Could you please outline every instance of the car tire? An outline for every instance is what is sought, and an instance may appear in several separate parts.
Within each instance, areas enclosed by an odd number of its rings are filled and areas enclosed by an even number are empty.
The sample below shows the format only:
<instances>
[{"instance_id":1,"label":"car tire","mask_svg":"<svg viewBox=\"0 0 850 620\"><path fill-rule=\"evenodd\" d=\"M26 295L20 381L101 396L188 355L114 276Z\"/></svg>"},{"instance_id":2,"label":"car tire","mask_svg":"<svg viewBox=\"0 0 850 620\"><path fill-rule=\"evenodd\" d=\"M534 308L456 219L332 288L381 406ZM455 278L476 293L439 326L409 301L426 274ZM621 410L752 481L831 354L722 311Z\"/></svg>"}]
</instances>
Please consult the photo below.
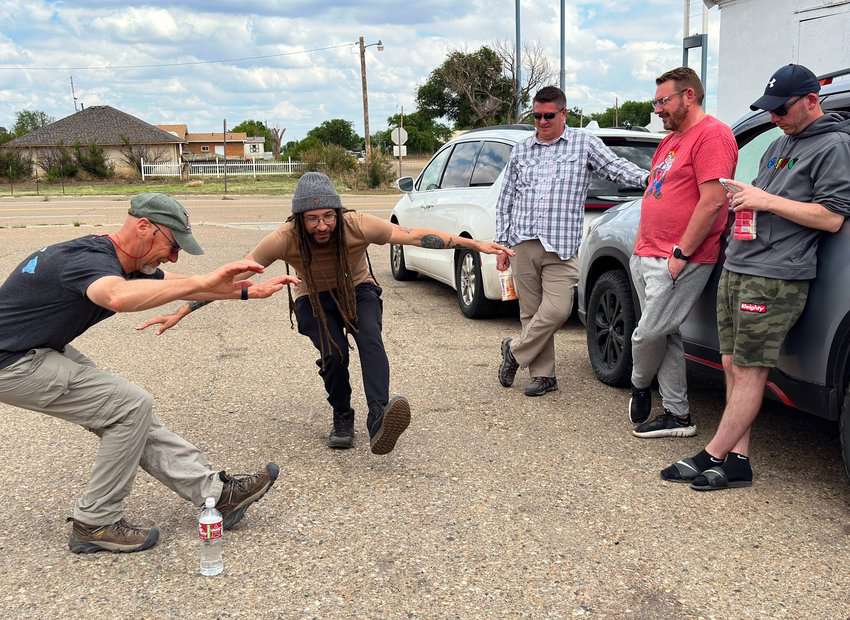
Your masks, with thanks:
<instances>
[{"instance_id":1,"label":"car tire","mask_svg":"<svg viewBox=\"0 0 850 620\"><path fill-rule=\"evenodd\" d=\"M587 312L586 330L588 354L594 373L601 382L614 386L630 386L632 363L631 336L636 324L636 314L628 275L622 269L604 272L595 283L589 297Z\"/></svg>"},{"instance_id":2,"label":"car tire","mask_svg":"<svg viewBox=\"0 0 850 620\"><path fill-rule=\"evenodd\" d=\"M850 383L848 383L842 405L839 423L839 434L844 467L846 475L850 480Z\"/></svg>"},{"instance_id":3,"label":"car tire","mask_svg":"<svg viewBox=\"0 0 850 620\"><path fill-rule=\"evenodd\" d=\"M418 274L416 271L408 270L406 266L403 247L404 246L400 245L390 244L390 261L391 271L394 279L398 281L408 281L416 279Z\"/></svg>"},{"instance_id":4,"label":"car tire","mask_svg":"<svg viewBox=\"0 0 850 620\"><path fill-rule=\"evenodd\" d=\"M497 303L486 298L484 292L480 257L477 252L462 248L456 255L455 266L455 284L457 301L461 311L466 317L474 319L490 317L495 313Z\"/></svg>"}]
</instances>

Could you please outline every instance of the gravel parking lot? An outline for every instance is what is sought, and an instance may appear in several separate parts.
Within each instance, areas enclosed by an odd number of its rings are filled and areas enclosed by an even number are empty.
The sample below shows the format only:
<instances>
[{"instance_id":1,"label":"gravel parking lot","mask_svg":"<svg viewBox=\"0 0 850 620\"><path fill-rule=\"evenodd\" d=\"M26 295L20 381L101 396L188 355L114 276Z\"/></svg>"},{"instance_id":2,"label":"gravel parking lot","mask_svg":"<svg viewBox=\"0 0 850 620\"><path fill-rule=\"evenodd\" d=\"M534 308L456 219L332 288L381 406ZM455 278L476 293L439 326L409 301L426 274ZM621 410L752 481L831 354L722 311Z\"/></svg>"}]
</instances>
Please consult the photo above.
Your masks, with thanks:
<instances>
[{"instance_id":1,"label":"gravel parking lot","mask_svg":"<svg viewBox=\"0 0 850 620\"><path fill-rule=\"evenodd\" d=\"M355 450L334 452L324 447L330 419L311 344L290 327L285 293L268 300L216 303L194 314L162 337L132 328L152 312L113 317L82 336L75 345L104 367L146 388L156 397L156 413L166 424L204 449L213 463L233 473L252 472L271 459L283 470L276 486L225 539L225 573L212 579L198 575L197 509L142 472L129 499L128 517L156 523L163 531L159 546L140 554L76 556L67 550L67 517L89 474L97 439L77 426L0 404L1 477L7 485L0 516L0 617L266 618L850 618L850 487L843 473L835 425L767 403L753 434L754 487L703 495L659 480L659 468L699 450L715 428L724 404L718 382L710 377L693 376L692 405L700 431L695 439L640 440L631 436L626 411L629 394L597 382L587 361L583 327L573 320L556 336L560 391L536 400L522 396L522 381L504 390L496 380L500 338L518 330L517 318L469 321L458 312L453 291L430 281L394 282L388 270L388 247L379 247L370 254L384 297L384 336L392 368L392 392L408 395L414 412L411 426L390 456L370 454L356 355L352 370L358 424ZM127 202L64 201L39 204L0 200L0 271L4 276L33 249L78 235L104 231L121 221ZM206 256L183 256L177 271L201 272L243 255L288 208L280 199L188 200ZM393 196L345 200L386 217Z\"/></svg>"}]
</instances>

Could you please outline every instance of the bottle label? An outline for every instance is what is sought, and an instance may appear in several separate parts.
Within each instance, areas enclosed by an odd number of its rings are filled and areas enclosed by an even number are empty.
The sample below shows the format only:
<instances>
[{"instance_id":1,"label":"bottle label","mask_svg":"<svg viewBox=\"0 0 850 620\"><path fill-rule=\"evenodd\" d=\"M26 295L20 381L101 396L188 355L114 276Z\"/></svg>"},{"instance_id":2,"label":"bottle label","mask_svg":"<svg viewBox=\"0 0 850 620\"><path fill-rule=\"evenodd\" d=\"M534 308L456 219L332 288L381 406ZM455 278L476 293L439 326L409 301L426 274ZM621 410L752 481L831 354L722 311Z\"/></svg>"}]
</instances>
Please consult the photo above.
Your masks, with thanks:
<instances>
[{"instance_id":1,"label":"bottle label","mask_svg":"<svg viewBox=\"0 0 850 620\"><path fill-rule=\"evenodd\" d=\"M201 541L210 541L220 539L222 536L222 521L218 521L213 523L199 523L199 537Z\"/></svg>"}]
</instances>

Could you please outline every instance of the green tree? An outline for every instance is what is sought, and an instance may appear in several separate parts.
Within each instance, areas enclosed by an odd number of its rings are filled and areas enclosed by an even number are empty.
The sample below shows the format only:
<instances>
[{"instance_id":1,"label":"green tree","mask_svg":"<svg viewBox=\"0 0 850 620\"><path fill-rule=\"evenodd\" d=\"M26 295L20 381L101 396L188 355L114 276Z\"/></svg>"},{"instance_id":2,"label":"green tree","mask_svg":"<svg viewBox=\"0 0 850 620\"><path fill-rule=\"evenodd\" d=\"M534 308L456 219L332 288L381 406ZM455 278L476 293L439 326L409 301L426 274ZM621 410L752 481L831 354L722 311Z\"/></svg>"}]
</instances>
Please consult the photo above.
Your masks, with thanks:
<instances>
[{"instance_id":1,"label":"green tree","mask_svg":"<svg viewBox=\"0 0 850 620\"><path fill-rule=\"evenodd\" d=\"M13 132L16 138L27 134L46 125L53 123L54 119L42 111L34 110L22 110L17 113L15 124L13 128Z\"/></svg>"},{"instance_id":2,"label":"green tree","mask_svg":"<svg viewBox=\"0 0 850 620\"><path fill-rule=\"evenodd\" d=\"M467 53L456 50L451 52L444 63L432 71L427 81L417 91L417 109L434 118L444 117L453 120L456 128L469 128L486 126L510 120L513 106L513 88L510 79L504 75L504 65L498 53L486 45L474 52Z\"/></svg>"},{"instance_id":3,"label":"green tree","mask_svg":"<svg viewBox=\"0 0 850 620\"><path fill-rule=\"evenodd\" d=\"M452 131L448 126L439 123L429 115L419 111L404 115L404 128L408 134L407 149L409 154L429 154L434 152L441 146L450 139ZM391 150L392 145L391 134L392 128L377 133L373 137L373 144L379 145L382 150ZM387 119L388 127L393 128L400 126L401 119L400 115L393 115Z\"/></svg>"},{"instance_id":4,"label":"green tree","mask_svg":"<svg viewBox=\"0 0 850 620\"><path fill-rule=\"evenodd\" d=\"M270 152L274 152L274 144L275 138L272 130L266 126L263 122L255 120L246 120L233 127L230 131L245 133L250 137L264 137L264 150Z\"/></svg>"},{"instance_id":5,"label":"green tree","mask_svg":"<svg viewBox=\"0 0 850 620\"><path fill-rule=\"evenodd\" d=\"M0 144L7 142L15 138L15 134L10 132L4 127L0 127Z\"/></svg>"},{"instance_id":6,"label":"green tree","mask_svg":"<svg viewBox=\"0 0 850 620\"><path fill-rule=\"evenodd\" d=\"M628 126L626 125L643 127L649 124L651 115L653 108L650 101L633 101L629 100L624 102L617 111L613 106L603 112L591 114L591 118L597 121L600 127Z\"/></svg>"},{"instance_id":7,"label":"green tree","mask_svg":"<svg viewBox=\"0 0 850 620\"><path fill-rule=\"evenodd\" d=\"M338 145L348 150L359 148L363 140L356 133L353 128L353 124L349 121L337 118L325 121L320 125L310 130L307 135L307 139L313 139L322 144L329 145Z\"/></svg>"}]
</instances>

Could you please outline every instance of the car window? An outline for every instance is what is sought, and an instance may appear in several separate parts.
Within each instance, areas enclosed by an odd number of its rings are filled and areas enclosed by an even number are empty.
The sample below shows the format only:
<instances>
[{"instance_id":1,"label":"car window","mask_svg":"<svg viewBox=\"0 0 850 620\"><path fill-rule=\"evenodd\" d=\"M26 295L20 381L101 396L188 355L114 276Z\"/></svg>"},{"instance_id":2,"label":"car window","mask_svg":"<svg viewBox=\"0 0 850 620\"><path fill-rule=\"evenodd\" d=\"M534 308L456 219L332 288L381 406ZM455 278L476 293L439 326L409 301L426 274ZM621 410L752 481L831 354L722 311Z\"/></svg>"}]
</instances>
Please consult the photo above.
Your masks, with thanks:
<instances>
[{"instance_id":1,"label":"car window","mask_svg":"<svg viewBox=\"0 0 850 620\"><path fill-rule=\"evenodd\" d=\"M773 126L768 130L763 132L748 142L739 149L738 163L736 168L735 179L750 184L754 180L758 173L760 161L763 154L767 148L774 140L783 135L783 131L779 127Z\"/></svg>"},{"instance_id":2,"label":"car window","mask_svg":"<svg viewBox=\"0 0 850 620\"><path fill-rule=\"evenodd\" d=\"M489 186L493 184L509 160L512 149L511 145L495 142L485 142L479 154L471 179L470 186L476 187L483 186Z\"/></svg>"},{"instance_id":3,"label":"car window","mask_svg":"<svg viewBox=\"0 0 850 620\"><path fill-rule=\"evenodd\" d=\"M478 153L483 143L477 140L476 142L465 142L456 145L447 165L442 181L441 188L456 188L469 186Z\"/></svg>"},{"instance_id":4,"label":"car window","mask_svg":"<svg viewBox=\"0 0 850 620\"><path fill-rule=\"evenodd\" d=\"M658 145L657 141L637 141L622 139L609 139L604 142L616 155L629 161L646 170L650 169L652 157ZM638 188L620 190L618 184L598 174L593 173L588 193L589 196L628 195L640 196L644 190Z\"/></svg>"},{"instance_id":5,"label":"car window","mask_svg":"<svg viewBox=\"0 0 850 620\"><path fill-rule=\"evenodd\" d=\"M453 148L449 147L443 150L436 155L422 173L416 187L418 191L430 191L439 188L445 164Z\"/></svg>"}]
</instances>

